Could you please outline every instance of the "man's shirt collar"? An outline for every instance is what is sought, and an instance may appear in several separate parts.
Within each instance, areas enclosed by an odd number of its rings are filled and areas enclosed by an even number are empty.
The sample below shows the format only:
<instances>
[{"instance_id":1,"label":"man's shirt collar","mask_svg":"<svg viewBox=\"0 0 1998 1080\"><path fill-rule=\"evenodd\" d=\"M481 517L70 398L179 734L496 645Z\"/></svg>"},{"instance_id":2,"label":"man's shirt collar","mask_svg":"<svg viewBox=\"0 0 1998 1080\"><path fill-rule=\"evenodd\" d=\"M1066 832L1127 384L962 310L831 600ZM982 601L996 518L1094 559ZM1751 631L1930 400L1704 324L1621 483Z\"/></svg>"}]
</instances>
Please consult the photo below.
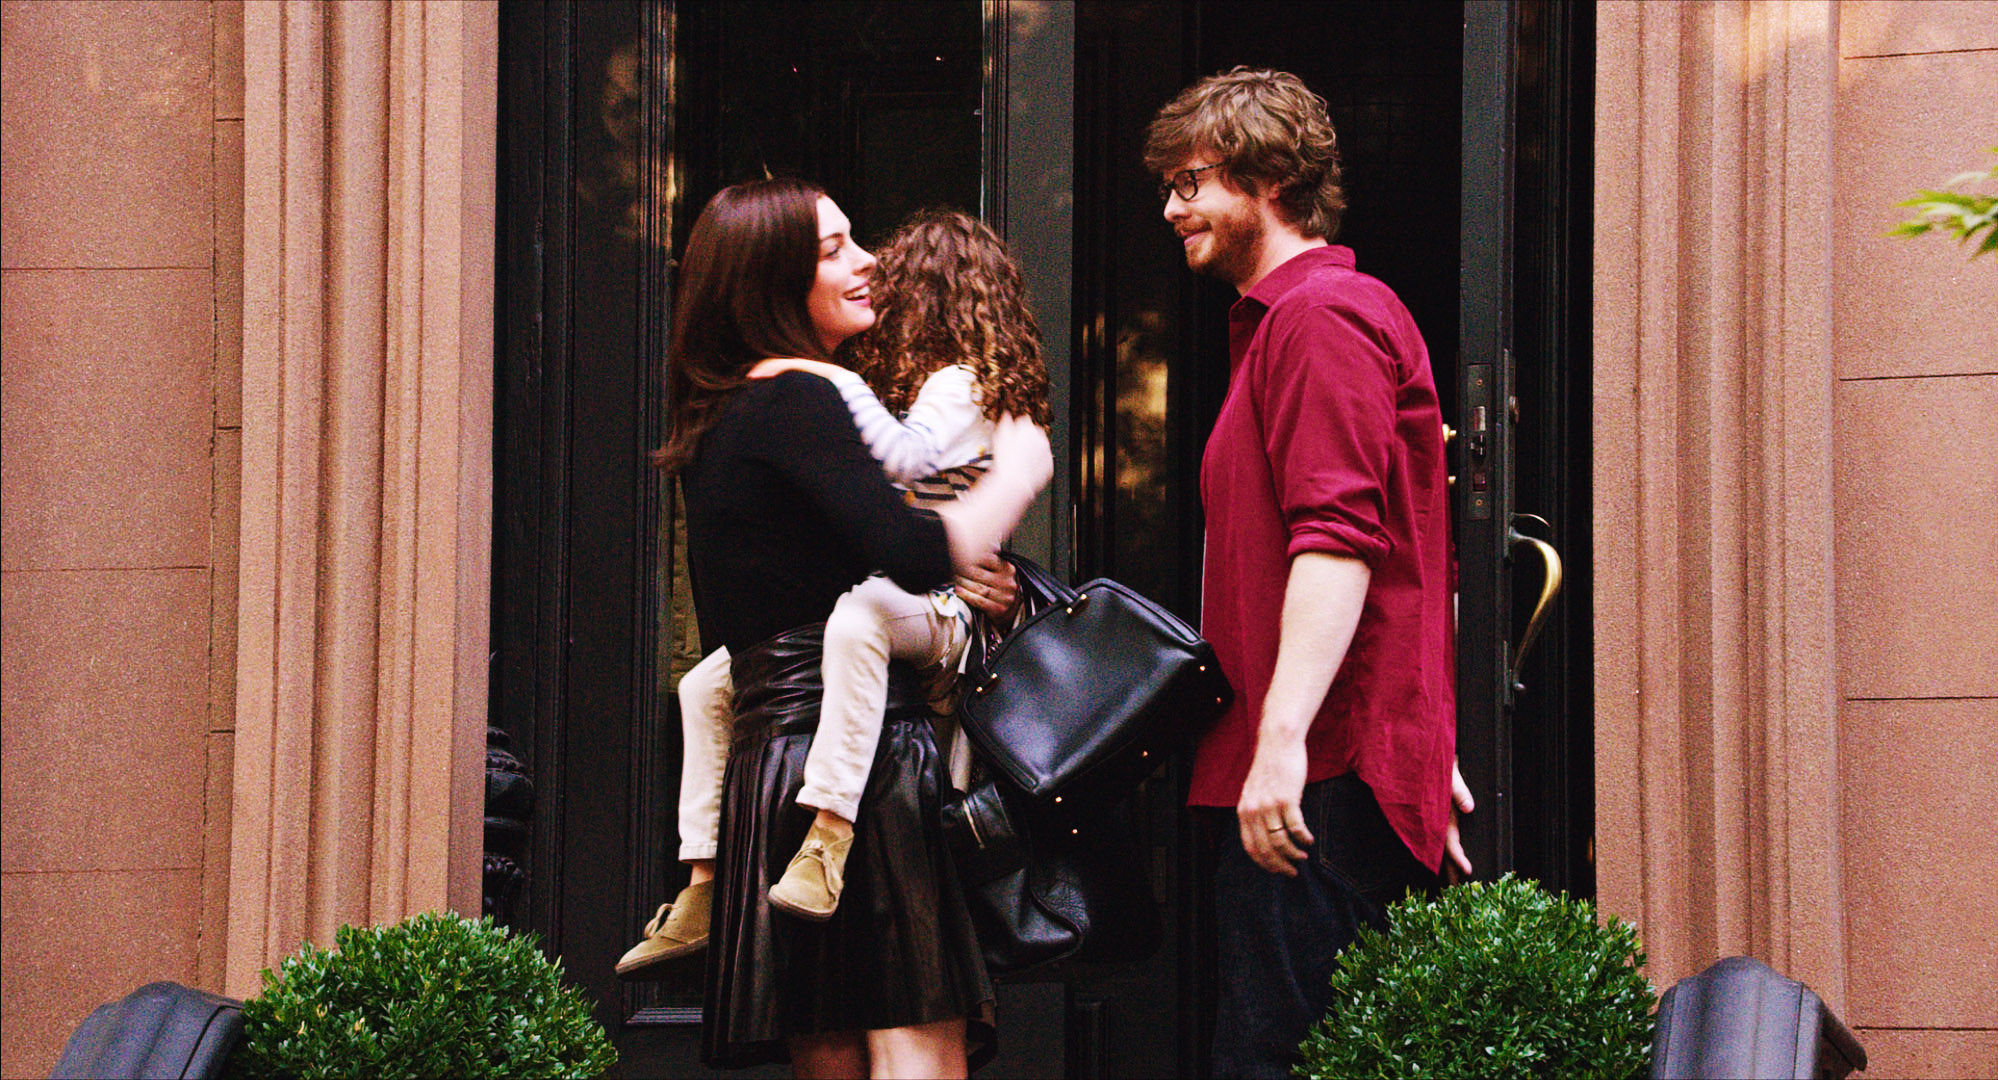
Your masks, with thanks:
<instances>
[{"instance_id":1,"label":"man's shirt collar","mask_svg":"<svg viewBox=\"0 0 1998 1080\"><path fill-rule=\"evenodd\" d=\"M1354 252L1349 247L1328 244L1305 250L1271 271L1236 302L1253 301L1266 309L1316 269L1329 268L1352 270L1356 265Z\"/></svg>"},{"instance_id":2,"label":"man's shirt collar","mask_svg":"<svg viewBox=\"0 0 1998 1080\"><path fill-rule=\"evenodd\" d=\"M1231 306L1229 316L1229 355L1231 376L1245 358L1251 341L1264 313L1283 295L1300 284L1313 272L1322 269L1355 269L1355 255L1350 248L1338 245L1325 245L1307 249L1274 269Z\"/></svg>"}]
</instances>

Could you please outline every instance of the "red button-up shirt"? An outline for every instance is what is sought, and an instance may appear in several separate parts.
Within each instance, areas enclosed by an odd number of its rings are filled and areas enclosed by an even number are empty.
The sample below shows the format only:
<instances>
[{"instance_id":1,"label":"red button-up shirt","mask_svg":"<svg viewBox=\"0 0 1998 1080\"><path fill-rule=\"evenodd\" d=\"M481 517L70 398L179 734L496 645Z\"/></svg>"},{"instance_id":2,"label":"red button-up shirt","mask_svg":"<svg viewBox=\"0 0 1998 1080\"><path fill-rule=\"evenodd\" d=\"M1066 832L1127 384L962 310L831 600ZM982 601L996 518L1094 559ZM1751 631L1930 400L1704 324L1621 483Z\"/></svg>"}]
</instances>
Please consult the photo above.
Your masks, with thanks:
<instances>
[{"instance_id":1,"label":"red button-up shirt","mask_svg":"<svg viewBox=\"0 0 1998 1080\"><path fill-rule=\"evenodd\" d=\"M1253 757L1260 717L1275 665L1290 560L1304 551L1358 558L1369 565L1372 579L1353 641L1306 738L1307 782L1354 772L1372 788L1388 820L1418 860L1439 867L1448 817L1455 730L1452 565L1445 455L1438 400L1425 345L1408 311L1383 283L1356 271L1351 249L1330 245L1305 251L1270 273L1230 309L1230 387L1205 451L1200 478L1206 522L1202 626L1237 694L1232 706L1199 742L1189 800L1192 805L1236 806Z\"/></svg>"}]
</instances>

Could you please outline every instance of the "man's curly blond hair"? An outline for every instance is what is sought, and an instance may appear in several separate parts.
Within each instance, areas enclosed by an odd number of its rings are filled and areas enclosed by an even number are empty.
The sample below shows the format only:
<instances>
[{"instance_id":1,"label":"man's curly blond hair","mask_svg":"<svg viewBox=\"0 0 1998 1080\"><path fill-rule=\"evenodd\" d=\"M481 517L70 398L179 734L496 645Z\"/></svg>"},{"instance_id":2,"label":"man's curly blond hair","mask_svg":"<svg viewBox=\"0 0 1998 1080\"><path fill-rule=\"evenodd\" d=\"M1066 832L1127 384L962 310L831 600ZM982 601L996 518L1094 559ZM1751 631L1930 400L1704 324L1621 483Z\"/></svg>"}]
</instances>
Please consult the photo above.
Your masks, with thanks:
<instances>
[{"instance_id":1,"label":"man's curly blond hair","mask_svg":"<svg viewBox=\"0 0 1998 1080\"><path fill-rule=\"evenodd\" d=\"M1226 73L1209 76L1185 90L1162 108L1147 129L1143 163L1149 171L1162 175L1197 155L1212 155L1234 187L1255 195L1274 190L1282 219L1307 237L1334 239L1345 207L1336 137L1325 102L1292 73L1239 66Z\"/></svg>"}]
</instances>

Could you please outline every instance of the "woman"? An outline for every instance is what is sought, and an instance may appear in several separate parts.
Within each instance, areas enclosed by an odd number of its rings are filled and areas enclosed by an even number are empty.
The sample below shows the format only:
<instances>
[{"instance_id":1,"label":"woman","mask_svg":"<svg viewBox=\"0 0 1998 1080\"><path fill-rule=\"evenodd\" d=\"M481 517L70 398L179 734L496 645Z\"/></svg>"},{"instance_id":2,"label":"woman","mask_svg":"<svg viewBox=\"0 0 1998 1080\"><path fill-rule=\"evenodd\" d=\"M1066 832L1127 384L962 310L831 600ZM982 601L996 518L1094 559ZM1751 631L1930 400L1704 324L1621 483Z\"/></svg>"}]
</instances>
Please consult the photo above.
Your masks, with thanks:
<instances>
[{"instance_id":1,"label":"woman","mask_svg":"<svg viewBox=\"0 0 1998 1080\"><path fill-rule=\"evenodd\" d=\"M867 282L875 260L852 242L845 216L820 190L796 180L740 184L716 195L697 221L685 256L671 357L673 435L659 459L681 475L689 530L689 559L704 644L729 647L738 695L735 739L725 780L703 1059L721 1067L790 1058L798 1076L948 1076L966 1073L967 1019L987 1007L993 994L939 834L938 803L946 783L918 688L896 679L856 828L865 845L847 867L840 911L823 924L772 918L765 896L812 821L795 803L820 697L816 630L842 594L875 570L914 593L947 583L954 571L979 583L979 604L1008 605L1010 585L985 567L1052 469L1044 432L1009 416L993 432L993 467L969 494L930 517L907 508L863 446L839 392L824 378L797 372L751 383L747 370L766 357L829 360L840 343L874 323Z\"/></svg>"}]
</instances>

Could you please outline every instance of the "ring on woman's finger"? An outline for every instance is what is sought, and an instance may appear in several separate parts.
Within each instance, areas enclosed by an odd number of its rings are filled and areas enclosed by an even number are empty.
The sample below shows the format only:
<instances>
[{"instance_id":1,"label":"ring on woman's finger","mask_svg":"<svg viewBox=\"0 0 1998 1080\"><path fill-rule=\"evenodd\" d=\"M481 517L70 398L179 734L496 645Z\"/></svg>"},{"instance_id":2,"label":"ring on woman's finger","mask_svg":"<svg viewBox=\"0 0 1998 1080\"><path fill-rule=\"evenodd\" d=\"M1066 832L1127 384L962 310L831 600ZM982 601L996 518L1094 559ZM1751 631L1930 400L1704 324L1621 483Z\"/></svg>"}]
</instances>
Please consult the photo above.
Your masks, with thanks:
<instances>
[{"instance_id":1,"label":"ring on woman's finger","mask_svg":"<svg viewBox=\"0 0 1998 1080\"><path fill-rule=\"evenodd\" d=\"M1273 834L1288 831L1288 826L1283 824L1279 824L1269 828L1269 832Z\"/></svg>"}]
</instances>

